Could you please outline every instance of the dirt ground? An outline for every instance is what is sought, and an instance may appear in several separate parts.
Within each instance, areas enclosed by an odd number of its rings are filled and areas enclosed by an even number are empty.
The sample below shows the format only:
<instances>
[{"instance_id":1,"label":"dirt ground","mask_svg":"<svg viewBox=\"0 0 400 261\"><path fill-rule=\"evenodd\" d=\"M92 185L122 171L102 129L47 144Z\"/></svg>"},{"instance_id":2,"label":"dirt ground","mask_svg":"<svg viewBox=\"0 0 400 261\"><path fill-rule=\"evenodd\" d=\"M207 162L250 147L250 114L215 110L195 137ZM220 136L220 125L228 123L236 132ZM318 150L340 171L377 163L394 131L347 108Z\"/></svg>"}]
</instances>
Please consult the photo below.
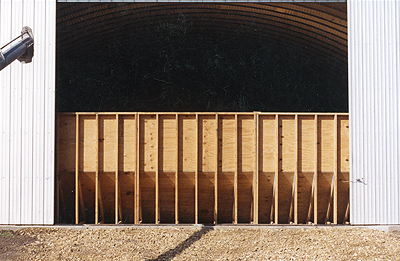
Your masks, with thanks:
<instances>
[{"instance_id":1,"label":"dirt ground","mask_svg":"<svg viewBox=\"0 0 400 261\"><path fill-rule=\"evenodd\" d=\"M385 232L367 229L344 227L275 228L257 227L228 227L164 226L160 227L154 226L106 228L89 227L85 229L55 228L24 228L16 231L6 230L0 231L0 260L400 260L400 231Z\"/></svg>"}]
</instances>

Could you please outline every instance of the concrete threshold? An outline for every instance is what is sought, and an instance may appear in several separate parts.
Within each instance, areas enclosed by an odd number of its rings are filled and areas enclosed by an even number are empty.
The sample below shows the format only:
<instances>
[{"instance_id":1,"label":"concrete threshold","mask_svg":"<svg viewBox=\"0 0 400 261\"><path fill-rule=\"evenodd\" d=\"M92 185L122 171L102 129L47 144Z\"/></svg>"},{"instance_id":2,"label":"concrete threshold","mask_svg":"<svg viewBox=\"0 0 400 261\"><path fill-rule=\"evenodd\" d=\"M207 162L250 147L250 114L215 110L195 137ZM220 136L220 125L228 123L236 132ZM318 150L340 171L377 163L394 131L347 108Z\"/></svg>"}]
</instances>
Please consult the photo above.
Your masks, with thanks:
<instances>
[{"instance_id":1,"label":"concrete threshold","mask_svg":"<svg viewBox=\"0 0 400 261\"><path fill-rule=\"evenodd\" d=\"M150 224L129 225L119 224L114 225L112 224L84 224L82 225L0 225L0 231L2 230L15 231L27 228L44 228L67 229L80 230L93 229L145 229L149 228L154 229L178 229L182 228L191 229L197 229L201 228L218 230L229 229L250 229L248 230L257 229L304 229L326 228L345 229L370 229L389 232L390 231L400 231L400 225L313 225L265 225L243 224L234 225L230 224L207 225L199 224L158 224L160 225Z\"/></svg>"}]
</instances>

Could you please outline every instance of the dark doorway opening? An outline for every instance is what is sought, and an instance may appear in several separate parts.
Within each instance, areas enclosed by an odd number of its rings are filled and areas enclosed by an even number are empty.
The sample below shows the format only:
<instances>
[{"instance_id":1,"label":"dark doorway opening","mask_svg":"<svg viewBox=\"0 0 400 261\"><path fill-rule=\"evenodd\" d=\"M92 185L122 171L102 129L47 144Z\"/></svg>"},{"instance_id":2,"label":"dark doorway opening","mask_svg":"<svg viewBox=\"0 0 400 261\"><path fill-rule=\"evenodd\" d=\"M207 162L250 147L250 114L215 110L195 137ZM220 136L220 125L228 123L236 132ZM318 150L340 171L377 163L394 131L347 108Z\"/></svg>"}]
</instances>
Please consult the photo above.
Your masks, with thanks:
<instances>
[{"instance_id":1,"label":"dark doorway opening","mask_svg":"<svg viewBox=\"0 0 400 261\"><path fill-rule=\"evenodd\" d=\"M301 112L348 112L347 53L347 38L346 3L305 3L301 4L279 3L260 4L248 3L210 4L181 3L57 3L57 78L56 107L58 112L93 111L103 112L130 111L158 111L163 112L230 111Z\"/></svg>"}]
</instances>

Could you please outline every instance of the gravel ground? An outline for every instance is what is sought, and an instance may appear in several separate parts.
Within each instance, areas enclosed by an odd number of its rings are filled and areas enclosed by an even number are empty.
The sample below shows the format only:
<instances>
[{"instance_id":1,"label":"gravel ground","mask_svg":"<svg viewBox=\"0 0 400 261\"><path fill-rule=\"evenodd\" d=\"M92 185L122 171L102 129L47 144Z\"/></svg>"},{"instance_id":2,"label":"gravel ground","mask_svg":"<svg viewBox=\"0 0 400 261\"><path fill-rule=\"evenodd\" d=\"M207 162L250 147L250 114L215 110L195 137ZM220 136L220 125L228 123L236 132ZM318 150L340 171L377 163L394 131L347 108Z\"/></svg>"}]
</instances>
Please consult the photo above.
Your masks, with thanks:
<instances>
[{"instance_id":1,"label":"gravel ground","mask_svg":"<svg viewBox=\"0 0 400 261\"><path fill-rule=\"evenodd\" d=\"M15 231L0 231L0 260L339 260L400 260L400 231L385 232L373 230L347 227L274 228L256 227L218 227L172 226L168 227L144 226L142 227L123 227L102 229L36 228L26 228Z\"/></svg>"}]
</instances>

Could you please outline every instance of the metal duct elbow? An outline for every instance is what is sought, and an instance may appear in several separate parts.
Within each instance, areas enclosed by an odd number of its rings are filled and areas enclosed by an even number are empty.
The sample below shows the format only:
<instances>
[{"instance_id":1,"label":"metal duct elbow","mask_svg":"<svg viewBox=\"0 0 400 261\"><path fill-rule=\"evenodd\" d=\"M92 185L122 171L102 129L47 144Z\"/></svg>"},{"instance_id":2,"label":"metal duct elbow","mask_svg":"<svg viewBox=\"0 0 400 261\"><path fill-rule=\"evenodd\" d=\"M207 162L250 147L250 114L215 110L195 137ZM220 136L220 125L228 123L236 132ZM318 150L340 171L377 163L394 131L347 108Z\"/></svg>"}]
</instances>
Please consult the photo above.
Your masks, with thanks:
<instances>
[{"instance_id":1,"label":"metal duct elbow","mask_svg":"<svg viewBox=\"0 0 400 261\"><path fill-rule=\"evenodd\" d=\"M34 44L33 34L31 28L26 26L22 28L21 35L16 38L4 46L0 50L0 71L15 60L18 59L22 63L31 63L34 52L33 48Z\"/></svg>"}]
</instances>

